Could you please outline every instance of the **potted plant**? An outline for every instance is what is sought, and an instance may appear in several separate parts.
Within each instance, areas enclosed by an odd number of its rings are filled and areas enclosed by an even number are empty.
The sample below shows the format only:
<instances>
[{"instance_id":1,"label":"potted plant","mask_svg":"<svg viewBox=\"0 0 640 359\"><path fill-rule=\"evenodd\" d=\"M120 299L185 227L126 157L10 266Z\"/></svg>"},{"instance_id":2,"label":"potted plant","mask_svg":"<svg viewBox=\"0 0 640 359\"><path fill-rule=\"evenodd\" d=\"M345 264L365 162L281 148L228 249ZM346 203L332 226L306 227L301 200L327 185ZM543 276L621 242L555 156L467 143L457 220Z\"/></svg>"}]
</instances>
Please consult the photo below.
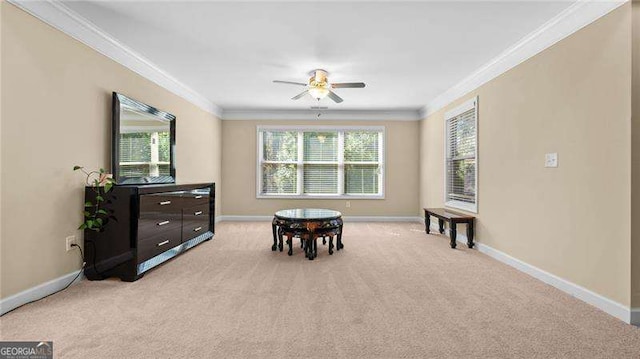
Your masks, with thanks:
<instances>
[{"instance_id":1,"label":"potted plant","mask_svg":"<svg viewBox=\"0 0 640 359\"><path fill-rule=\"evenodd\" d=\"M95 201L85 200L83 213L84 219L78 229L83 230L89 230L97 232L101 232L107 223L109 218L113 218L109 212L104 207L105 201L104 194L108 193L117 182L102 167L98 170L88 171L83 167L77 165L73 167L74 171L80 171L86 175L86 184L95 194Z\"/></svg>"}]
</instances>

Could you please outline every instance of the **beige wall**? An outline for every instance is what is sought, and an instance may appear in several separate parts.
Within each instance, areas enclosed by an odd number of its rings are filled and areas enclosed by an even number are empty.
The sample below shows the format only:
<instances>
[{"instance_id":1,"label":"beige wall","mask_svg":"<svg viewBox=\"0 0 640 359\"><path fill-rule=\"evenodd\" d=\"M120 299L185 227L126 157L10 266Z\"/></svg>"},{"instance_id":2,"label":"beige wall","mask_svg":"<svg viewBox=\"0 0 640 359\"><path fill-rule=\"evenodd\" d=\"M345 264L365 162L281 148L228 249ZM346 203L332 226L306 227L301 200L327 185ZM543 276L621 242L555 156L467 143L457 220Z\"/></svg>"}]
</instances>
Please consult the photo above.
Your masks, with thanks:
<instances>
[{"instance_id":1,"label":"beige wall","mask_svg":"<svg viewBox=\"0 0 640 359\"><path fill-rule=\"evenodd\" d=\"M83 236L76 229L80 221L83 196L83 178L71 169L76 163L91 168L110 167L110 137L111 91L117 91L177 115L177 182L185 183L214 181L221 185L221 121L213 116L11 5L4 3L2 7L2 90L1 158L2 164L1 187L1 239L2 281L1 294L3 298L78 269L81 263L77 251L65 252L64 243L67 235Z\"/></svg>"},{"instance_id":2,"label":"beige wall","mask_svg":"<svg viewBox=\"0 0 640 359\"><path fill-rule=\"evenodd\" d=\"M418 121L245 121L230 121L224 121L222 126L223 160L222 169L225 188L223 208L224 215L271 215L276 211L283 208L312 207L330 208L338 210L348 216L415 216L418 203ZM386 139L385 200L351 199L351 208L346 208L344 200L271 199L256 199L256 139L258 125L293 125L384 126Z\"/></svg>"},{"instance_id":3,"label":"beige wall","mask_svg":"<svg viewBox=\"0 0 640 359\"><path fill-rule=\"evenodd\" d=\"M479 186L478 241L625 305L630 305L630 249L631 143L630 139L631 79L631 5L626 4L427 118L420 123L420 171L421 206L443 206L443 115L445 111L473 96L479 96ZM544 168L544 155L549 152L559 152L559 168Z\"/></svg>"},{"instance_id":4,"label":"beige wall","mask_svg":"<svg viewBox=\"0 0 640 359\"><path fill-rule=\"evenodd\" d=\"M4 1L0 1L0 298L2 298L2 290L1 292L3 274L2 247L2 190L1 192L2 184L2 148L1 144L2 134L2 100L1 102L2 94L2 40L3 37L2 32L2 20L5 4L4 6Z\"/></svg>"},{"instance_id":5,"label":"beige wall","mask_svg":"<svg viewBox=\"0 0 640 359\"><path fill-rule=\"evenodd\" d=\"M634 0L632 3L632 156L632 205L631 216L632 220L631 263L632 267L631 280L631 307L640 307L640 2Z\"/></svg>"}]
</instances>

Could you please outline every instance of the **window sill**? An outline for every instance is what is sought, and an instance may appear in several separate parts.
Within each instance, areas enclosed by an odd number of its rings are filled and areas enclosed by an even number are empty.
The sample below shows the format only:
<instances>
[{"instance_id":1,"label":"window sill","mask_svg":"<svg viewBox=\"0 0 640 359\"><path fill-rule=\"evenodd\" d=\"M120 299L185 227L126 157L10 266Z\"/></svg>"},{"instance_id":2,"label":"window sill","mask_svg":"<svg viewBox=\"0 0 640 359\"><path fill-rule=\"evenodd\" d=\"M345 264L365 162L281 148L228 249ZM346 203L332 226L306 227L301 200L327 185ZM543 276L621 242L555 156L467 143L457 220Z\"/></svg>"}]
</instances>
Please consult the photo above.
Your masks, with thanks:
<instances>
[{"instance_id":1,"label":"window sill","mask_svg":"<svg viewBox=\"0 0 640 359\"><path fill-rule=\"evenodd\" d=\"M466 202L458 201L449 201L445 203L445 207L464 211L469 212L476 214L478 213L477 208L477 204L471 204Z\"/></svg>"},{"instance_id":2,"label":"window sill","mask_svg":"<svg viewBox=\"0 0 640 359\"><path fill-rule=\"evenodd\" d=\"M286 195L282 194L270 195L259 194L255 197L258 199L301 199L314 200L323 199L332 200L339 199L343 200L358 199L381 200L385 200L385 196L377 194L375 195Z\"/></svg>"}]
</instances>

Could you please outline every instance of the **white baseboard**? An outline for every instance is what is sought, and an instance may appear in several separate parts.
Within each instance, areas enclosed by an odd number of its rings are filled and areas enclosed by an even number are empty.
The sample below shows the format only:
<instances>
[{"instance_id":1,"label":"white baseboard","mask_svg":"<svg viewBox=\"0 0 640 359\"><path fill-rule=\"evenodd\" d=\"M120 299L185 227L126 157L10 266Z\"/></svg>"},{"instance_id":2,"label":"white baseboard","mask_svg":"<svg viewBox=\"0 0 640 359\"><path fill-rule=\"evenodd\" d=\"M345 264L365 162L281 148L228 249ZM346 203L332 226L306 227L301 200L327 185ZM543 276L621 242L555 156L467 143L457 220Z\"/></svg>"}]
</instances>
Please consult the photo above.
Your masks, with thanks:
<instances>
[{"instance_id":1,"label":"white baseboard","mask_svg":"<svg viewBox=\"0 0 640 359\"><path fill-rule=\"evenodd\" d=\"M11 310L31 301L37 300L60 290L69 284L78 274L81 270L78 270L33 287L8 297L0 300L0 316ZM84 276L82 274L72 283L75 284L82 280Z\"/></svg>"},{"instance_id":2,"label":"white baseboard","mask_svg":"<svg viewBox=\"0 0 640 359\"><path fill-rule=\"evenodd\" d=\"M419 217L405 216L344 216L343 219L346 222L423 222L423 219Z\"/></svg>"},{"instance_id":3,"label":"white baseboard","mask_svg":"<svg viewBox=\"0 0 640 359\"><path fill-rule=\"evenodd\" d=\"M346 222L421 222L424 220L420 217L404 216L344 216L343 219ZM272 221L273 216L248 216L226 215L216 217L216 222L223 221L253 221L257 222Z\"/></svg>"},{"instance_id":4,"label":"white baseboard","mask_svg":"<svg viewBox=\"0 0 640 359\"><path fill-rule=\"evenodd\" d=\"M640 325L640 308L630 308L594 292L577 284L571 282L511 256L482 243L475 242L475 248L480 252L523 272L556 288L613 316L629 324ZM457 234L456 241L466 245L467 237L463 234ZM430 227L433 232L438 233L438 224L432 222ZM448 235L448 229L445 229L445 235Z\"/></svg>"},{"instance_id":5,"label":"white baseboard","mask_svg":"<svg viewBox=\"0 0 640 359\"><path fill-rule=\"evenodd\" d=\"M238 222L261 222L272 221L273 217L274 216L252 216L232 215L223 215L218 217L222 223L223 221Z\"/></svg>"}]
</instances>

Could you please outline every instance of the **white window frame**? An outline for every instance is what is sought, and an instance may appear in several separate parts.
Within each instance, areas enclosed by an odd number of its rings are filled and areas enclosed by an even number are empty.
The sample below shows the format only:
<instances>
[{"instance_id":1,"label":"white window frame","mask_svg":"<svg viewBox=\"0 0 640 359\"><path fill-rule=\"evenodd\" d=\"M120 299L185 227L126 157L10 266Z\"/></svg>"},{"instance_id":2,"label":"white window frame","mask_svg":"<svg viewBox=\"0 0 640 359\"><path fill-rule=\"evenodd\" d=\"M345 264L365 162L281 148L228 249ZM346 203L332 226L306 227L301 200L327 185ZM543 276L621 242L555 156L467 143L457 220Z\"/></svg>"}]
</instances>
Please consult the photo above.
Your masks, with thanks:
<instances>
[{"instance_id":1,"label":"white window frame","mask_svg":"<svg viewBox=\"0 0 640 359\"><path fill-rule=\"evenodd\" d=\"M444 187L443 191L445 207L448 207L478 214L478 205L479 201L478 184L479 162L479 149L478 126L478 97L475 97L446 112L444 116ZM448 202L447 197L448 174L447 159L449 147L448 121L474 108L475 114L474 118L476 143L475 154L475 203L472 204L467 202L453 200Z\"/></svg>"},{"instance_id":2,"label":"white window frame","mask_svg":"<svg viewBox=\"0 0 640 359\"><path fill-rule=\"evenodd\" d=\"M266 125L264 126L257 126L256 143L257 150L256 165L256 198L261 199L371 199L385 199L385 189L386 155L385 146L386 134L384 126L278 126ZM266 194L262 193L262 169L263 147L263 131L298 131L297 189L298 193L294 194ZM379 132L379 161L380 171L378 179L380 188L379 194L344 194L344 168L345 164L344 159L344 135L345 131L374 131ZM338 132L338 194L303 194L303 179L304 163L302 154L303 150L303 132L311 132L316 131Z\"/></svg>"}]
</instances>

